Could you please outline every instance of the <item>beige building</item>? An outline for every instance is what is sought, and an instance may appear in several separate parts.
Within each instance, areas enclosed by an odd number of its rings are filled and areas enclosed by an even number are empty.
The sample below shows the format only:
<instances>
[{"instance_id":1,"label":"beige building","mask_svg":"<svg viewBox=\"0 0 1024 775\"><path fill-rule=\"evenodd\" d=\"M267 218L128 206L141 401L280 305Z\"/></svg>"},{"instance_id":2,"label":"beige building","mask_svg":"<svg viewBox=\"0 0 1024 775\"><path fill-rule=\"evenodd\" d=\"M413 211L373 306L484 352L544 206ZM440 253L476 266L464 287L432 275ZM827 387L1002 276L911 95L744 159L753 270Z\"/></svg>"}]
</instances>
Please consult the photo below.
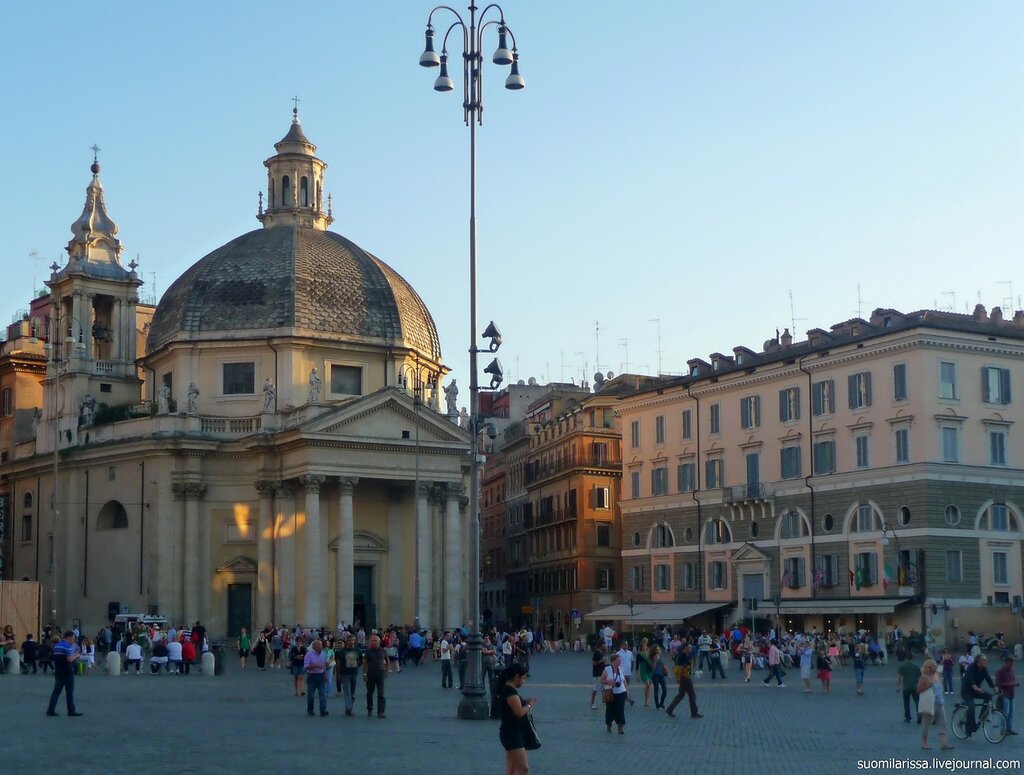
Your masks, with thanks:
<instances>
[{"instance_id":1,"label":"beige building","mask_svg":"<svg viewBox=\"0 0 1024 775\"><path fill-rule=\"evenodd\" d=\"M32 503L33 535L11 546L15 574L42 581L45 605L61 623L80 618L87 631L101 626L112 607L157 611L177 623L201 619L216 637L269 621L311 626L358 620L370 625L413 622L432 627L464 624L468 590L462 547L468 543L465 490L467 435L440 412L441 382L446 374L435 325L421 298L392 267L328 228L333 219L324 184L325 165L296 117L267 161L268 186L259 229L244 234L199 260L171 285L156 308L145 315L137 303L139 279L132 264L122 267L116 226L107 213L96 164L82 215L74 224L67 265L56 268L47 283L56 309L43 386L42 416L31 439L12 446L2 469L8 504Z\"/></svg>"},{"instance_id":2,"label":"beige building","mask_svg":"<svg viewBox=\"0 0 1024 775\"><path fill-rule=\"evenodd\" d=\"M973 315L876 309L869 320L857 319L808 332L808 340L794 343L788 331L756 352L742 347L689 362L689 374L633 394L622 401L623 453L623 563L627 593L644 602L643 616L651 622L687 618L721 625L754 615L781 619L784 627L827 630L880 629L899 622L904 630L931 628L941 642L963 642L969 629L1015 633L1022 592L1022 519L1024 515L1024 447L1018 437L1024 413L1024 311L1005 321L998 307L989 314L980 304Z\"/></svg>"}]
</instances>

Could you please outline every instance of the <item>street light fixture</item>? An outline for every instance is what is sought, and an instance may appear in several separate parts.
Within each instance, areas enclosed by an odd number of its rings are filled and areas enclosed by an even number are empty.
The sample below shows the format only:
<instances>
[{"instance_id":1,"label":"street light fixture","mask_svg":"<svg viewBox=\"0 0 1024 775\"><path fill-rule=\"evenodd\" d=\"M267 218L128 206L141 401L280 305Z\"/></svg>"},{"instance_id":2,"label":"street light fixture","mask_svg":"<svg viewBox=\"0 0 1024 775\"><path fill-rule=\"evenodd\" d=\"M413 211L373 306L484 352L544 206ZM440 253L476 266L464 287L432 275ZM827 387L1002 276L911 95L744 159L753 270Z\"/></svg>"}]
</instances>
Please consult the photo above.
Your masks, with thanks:
<instances>
[{"instance_id":1,"label":"street light fixture","mask_svg":"<svg viewBox=\"0 0 1024 775\"><path fill-rule=\"evenodd\" d=\"M467 674L458 710L459 717L465 719L487 719L489 715L482 676L479 590L480 586L480 528L479 503L480 461L478 430L479 394L477 359L476 260L476 126L483 123L483 60L481 54L484 30L496 25L499 44L491 60L500 65L511 65L511 71L505 82L506 89L519 90L526 86L518 70L518 53L514 34L506 23L501 6L495 3L487 5L477 17L477 6L470 2L468 21L450 6L437 6L429 13L425 34L425 47L418 63L424 67L441 67L433 89L445 93L454 89L454 83L448 74L448 37L456 29L461 30L463 49L464 122L470 129L470 219L469 224L470 358L470 398L469 413L470 453L470 542L469 561L470 617L467 641ZM434 50L433 15L440 11L451 14L454 19L444 34L440 57ZM492 375L491 388L495 388L504 379L496 357L486 369ZM484 337L492 339L488 352L495 352L500 345L500 337L485 332ZM484 21L490 11L495 12L499 18ZM512 49L507 48L511 37Z\"/></svg>"}]
</instances>

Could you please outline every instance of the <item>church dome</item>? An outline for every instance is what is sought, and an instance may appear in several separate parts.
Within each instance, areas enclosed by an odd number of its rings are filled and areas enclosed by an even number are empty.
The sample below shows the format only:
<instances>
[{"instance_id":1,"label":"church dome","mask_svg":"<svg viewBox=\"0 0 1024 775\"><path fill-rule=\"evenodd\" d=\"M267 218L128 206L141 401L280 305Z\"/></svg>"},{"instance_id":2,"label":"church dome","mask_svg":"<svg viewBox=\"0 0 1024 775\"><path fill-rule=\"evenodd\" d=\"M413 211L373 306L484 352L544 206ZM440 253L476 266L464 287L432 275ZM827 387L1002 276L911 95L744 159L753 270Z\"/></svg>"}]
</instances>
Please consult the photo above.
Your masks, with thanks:
<instances>
[{"instance_id":1,"label":"church dome","mask_svg":"<svg viewBox=\"0 0 1024 775\"><path fill-rule=\"evenodd\" d=\"M163 295L152 319L147 346L149 354L172 342L287 334L317 338L360 340L383 345L412 347L437 362L442 357L435 323L419 295L395 270L349 240L333 232L297 225L279 225L246 233L205 256L178 278Z\"/></svg>"}]
</instances>

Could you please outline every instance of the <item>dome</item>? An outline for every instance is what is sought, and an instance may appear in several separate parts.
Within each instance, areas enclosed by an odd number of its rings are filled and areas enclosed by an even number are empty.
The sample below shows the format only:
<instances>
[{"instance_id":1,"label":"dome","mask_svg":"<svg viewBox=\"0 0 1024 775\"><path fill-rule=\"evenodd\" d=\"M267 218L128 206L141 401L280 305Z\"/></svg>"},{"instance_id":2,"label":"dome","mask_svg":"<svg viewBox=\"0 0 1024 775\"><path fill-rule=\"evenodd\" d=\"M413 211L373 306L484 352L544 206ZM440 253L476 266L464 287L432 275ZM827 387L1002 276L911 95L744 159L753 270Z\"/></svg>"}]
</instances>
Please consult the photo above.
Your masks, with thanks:
<instances>
[{"instance_id":1,"label":"dome","mask_svg":"<svg viewBox=\"0 0 1024 775\"><path fill-rule=\"evenodd\" d=\"M416 291L391 267L337 233L296 225L284 225L250 231L206 255L186 271L164 293L152 319L147 345L148 354L176 341L231 338L248 333L255 336L289 335L331 339L357 338L386 345L412 347L437 362L441 359L439 340L433 319Z\"/></svg>"}]
</instances>

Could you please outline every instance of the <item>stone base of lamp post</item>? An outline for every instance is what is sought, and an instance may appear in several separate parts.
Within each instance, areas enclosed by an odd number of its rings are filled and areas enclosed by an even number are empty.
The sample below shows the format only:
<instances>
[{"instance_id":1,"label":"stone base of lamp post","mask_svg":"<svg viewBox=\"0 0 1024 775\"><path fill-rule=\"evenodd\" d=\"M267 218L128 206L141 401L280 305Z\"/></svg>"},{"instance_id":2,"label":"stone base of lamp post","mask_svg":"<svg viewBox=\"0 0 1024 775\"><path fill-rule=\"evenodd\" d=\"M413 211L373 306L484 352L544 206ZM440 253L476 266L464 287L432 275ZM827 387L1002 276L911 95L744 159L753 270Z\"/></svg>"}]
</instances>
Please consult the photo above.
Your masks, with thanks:
<instances>
[{"instance_id":1,"label":"stone base of lamp post","mask_svg":"<svg viewBox=\"0 0 1024 775\"><path fill-rule=\"evenodd\" d=\"M459 702L457 714L459 719L470 720L488 720L490 710L483 681L482 662L482 636L478 629L475 625L467 637L467 676L462 691L463 696Z\"/></svg>"}]
</instances>

